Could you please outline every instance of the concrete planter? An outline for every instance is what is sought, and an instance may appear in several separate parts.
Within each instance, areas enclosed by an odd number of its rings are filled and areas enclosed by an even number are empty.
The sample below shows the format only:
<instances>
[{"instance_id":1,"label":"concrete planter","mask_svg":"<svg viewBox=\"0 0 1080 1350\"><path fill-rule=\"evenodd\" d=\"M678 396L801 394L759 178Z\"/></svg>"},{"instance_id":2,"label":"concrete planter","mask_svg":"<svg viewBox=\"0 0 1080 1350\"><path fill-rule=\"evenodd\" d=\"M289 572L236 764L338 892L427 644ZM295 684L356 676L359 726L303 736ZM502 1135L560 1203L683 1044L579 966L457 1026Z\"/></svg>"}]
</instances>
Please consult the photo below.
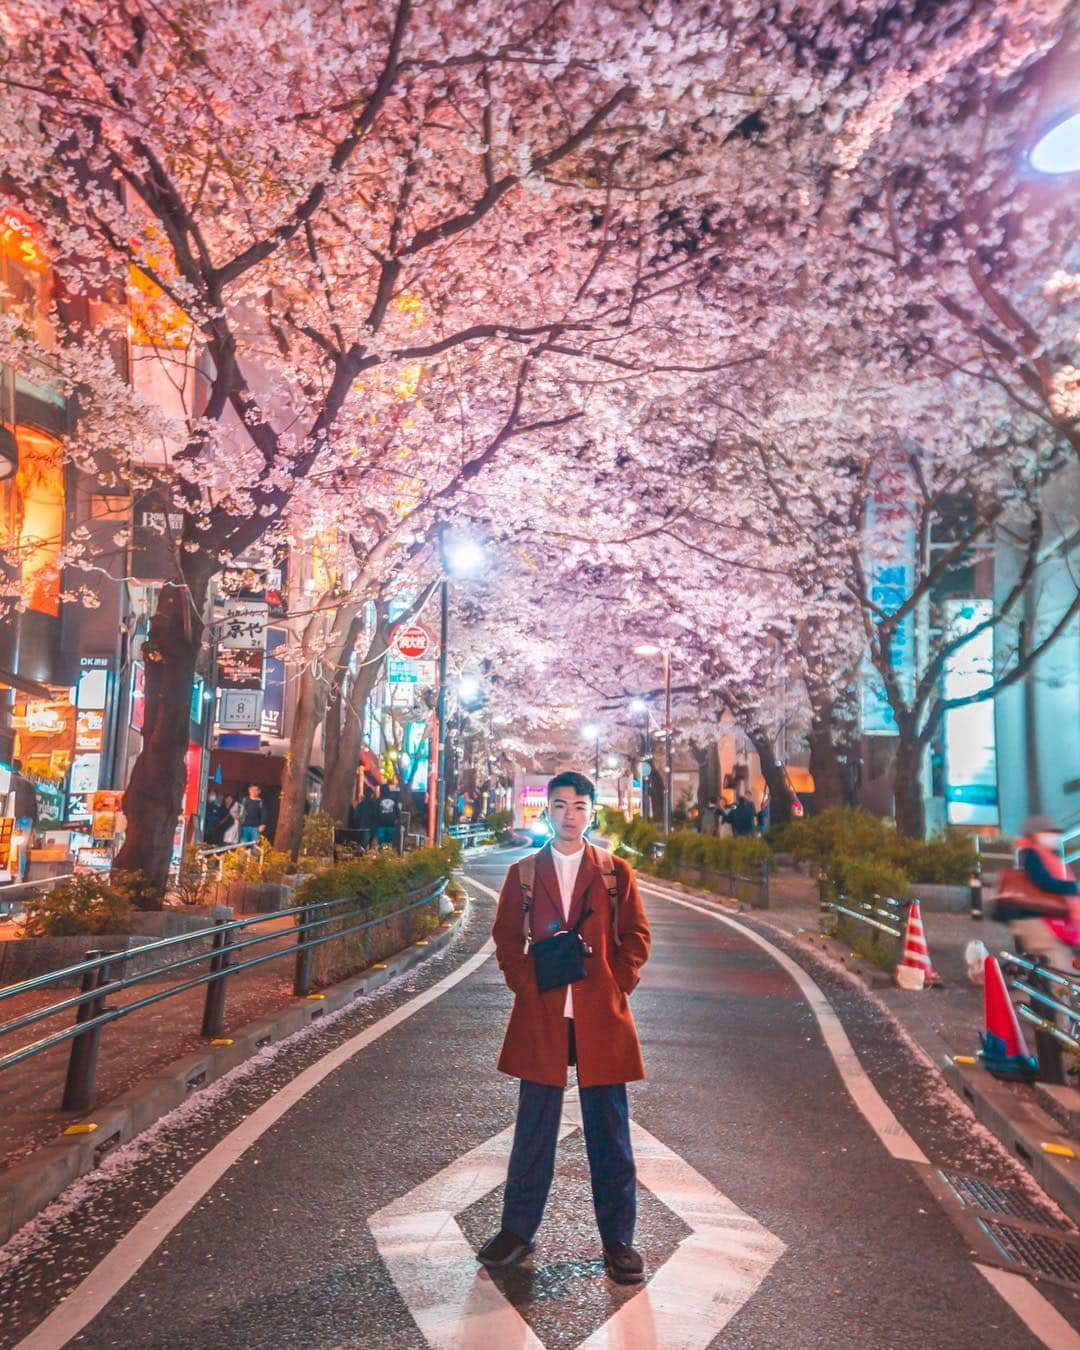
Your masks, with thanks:
<instances>
[{"instance_id":1,"label":"concrete planter","mask_svg":"<svg viewBox=\"0 0 1080 1350\"><path fill-rule=\"evenodd\" d=\"M108 952L121 952L137 948L165 937L171 937L209 927L213 918L206 914L190 914L173 911L137 912L132 919L133 933L103 935L81 934L62 937L33 937L0 942L0 985L12 984L77 964L84 959L86 951L96 949ZM178 943L162 952L149 952L145 958L134 957L124 963L124 974L131 974L152 968L163 961L199 954L207 948L207 939L200 938L188 943ZM77 988L81 986L81 976L75 975L50 983L50 988Z\"/></svg>"},{"instance_id":2,"label":"concrete planter","mask_svg":"<svg viewBox=\"0 0 1080 1350\"><path fill-rule=\"evenodd\" d=\"M217 882L211 889L215 903L229 906L237 915L246 915L277 912L292 907L293 888L290 883L237 881Z\"/></svg>"}]
</instances>

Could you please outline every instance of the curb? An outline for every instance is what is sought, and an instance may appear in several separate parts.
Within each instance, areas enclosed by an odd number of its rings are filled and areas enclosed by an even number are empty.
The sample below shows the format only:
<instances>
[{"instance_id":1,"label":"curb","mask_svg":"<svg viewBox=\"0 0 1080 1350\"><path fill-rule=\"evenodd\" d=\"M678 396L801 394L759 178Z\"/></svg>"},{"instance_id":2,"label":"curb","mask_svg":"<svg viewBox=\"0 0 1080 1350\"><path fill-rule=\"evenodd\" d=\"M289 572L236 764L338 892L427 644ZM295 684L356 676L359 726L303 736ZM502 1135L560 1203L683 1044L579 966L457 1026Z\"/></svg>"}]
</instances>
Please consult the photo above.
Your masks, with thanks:
<instances>
[{"instance_id":1,"label":"curb","mask_svg":"<svg viewBox=\"0 0 1080 1350\"><path fill-rule=\"evenodd\" d=\"M384 969L367 971L327 988L320 996L299 1000L269 1017L247 1023L232 1034L230 1045L211 1047L180 1058L121 1095L68 1124L93 1124L93 1130L59 1137L0 1174L0 1246L78 1178L96 1169L107 1153L128 1142L187 1099L270 1045L282 1040L363 995L367 995L445 946L457 932L466 912L463 907L452 921L419 945L415 943L387 958Z\"/></svg>"},{"instance_id":2,"label":"curb","mask_svg":"<svg viewBox=\"0 0 1080 1350\"><path fill-rule=\"evenodd\" d=\"M947 1058L937 1064L950 1087L970 1108L979 1122L992 1132L1013 1157L1022 1163L1042 1188L1073 1221L1080 1226L1080 1160L1074 1148L1075 1141L1061 1131L1059 1123L1035 1103L1020 1099L982 1069L957 1064ZM1046 1145L1063 1151L1056 1155L1045 1150Z\"/></svg>"}]
</instances>

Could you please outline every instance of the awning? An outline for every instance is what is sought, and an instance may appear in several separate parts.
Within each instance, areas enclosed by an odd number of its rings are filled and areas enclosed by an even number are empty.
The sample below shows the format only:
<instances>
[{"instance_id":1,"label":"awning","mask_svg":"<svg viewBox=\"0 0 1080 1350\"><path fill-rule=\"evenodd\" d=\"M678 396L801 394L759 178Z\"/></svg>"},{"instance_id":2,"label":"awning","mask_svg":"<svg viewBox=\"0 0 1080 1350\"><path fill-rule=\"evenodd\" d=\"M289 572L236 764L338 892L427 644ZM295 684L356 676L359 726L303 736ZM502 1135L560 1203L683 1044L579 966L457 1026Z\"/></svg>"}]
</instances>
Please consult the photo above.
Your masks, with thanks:
<instances>
[{"instance_id":1,"label":"awning","mask_svg":"<svg viewBox=\"0 0 1080 1350\"><path fill-rule=\"evenodd\" d=\"M787 765L785 767L789 783L793 791L799 794L812 794L815 790L814 780L808 768L797 766Z\"/></svg>"},{"instance_id":2,"label":"awning","mask_svg":"<svg viewBox=\"0 0 1080 1350\"><path fill-rule=\"evenodd\" d=\"M52 701L55 696L53 690L48 686L19 675L0 666L0 687L12 688L39 700Z\"/></svg>"}]
</instances>

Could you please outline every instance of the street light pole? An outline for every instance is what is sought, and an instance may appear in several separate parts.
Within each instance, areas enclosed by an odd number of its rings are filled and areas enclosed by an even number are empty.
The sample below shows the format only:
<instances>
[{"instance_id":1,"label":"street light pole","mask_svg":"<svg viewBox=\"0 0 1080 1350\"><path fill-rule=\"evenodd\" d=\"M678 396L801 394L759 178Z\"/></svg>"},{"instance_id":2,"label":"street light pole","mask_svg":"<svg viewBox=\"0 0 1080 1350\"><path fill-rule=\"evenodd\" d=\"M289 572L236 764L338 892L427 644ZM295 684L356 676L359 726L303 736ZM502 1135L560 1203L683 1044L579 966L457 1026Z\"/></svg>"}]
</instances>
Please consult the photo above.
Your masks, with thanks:
<instances>
[{"instance_id":1,"label":"street light pole","mask_svg":"<svg viewBox=\"0 0 1080 1350\"><path fill-rule=\"evenodd\" d=\"M446 715L449 612L449 579L445 574L440 585L441 600L440 645L436 718L437 730L437 781L436 785L434 835L436 846L443 843L447 778L447 719Z\"/></svg>"},{"instance_id":2,"label":"street light pole","mask_svg":"<svg viewBox=\"0 0 1080 1350\"><path fill-rule=\"evenodd\" d=\"M598 730L595 740L595 760L594 785L597 791L599 790L600 768L600 736Z\"/></svg>"},{"instance_id":3,"label":"street light pole","mask_svg":"<svg viewBox=\"0 0 1080 1350\"><path fill-rule=\"evenodd\" d=\"M672 805L672 734L671 701L670 650L666 645L663 649L663 665L665 689L665 775L664 798L664 835L670 834Z\"/></svg>"}]
</instances>

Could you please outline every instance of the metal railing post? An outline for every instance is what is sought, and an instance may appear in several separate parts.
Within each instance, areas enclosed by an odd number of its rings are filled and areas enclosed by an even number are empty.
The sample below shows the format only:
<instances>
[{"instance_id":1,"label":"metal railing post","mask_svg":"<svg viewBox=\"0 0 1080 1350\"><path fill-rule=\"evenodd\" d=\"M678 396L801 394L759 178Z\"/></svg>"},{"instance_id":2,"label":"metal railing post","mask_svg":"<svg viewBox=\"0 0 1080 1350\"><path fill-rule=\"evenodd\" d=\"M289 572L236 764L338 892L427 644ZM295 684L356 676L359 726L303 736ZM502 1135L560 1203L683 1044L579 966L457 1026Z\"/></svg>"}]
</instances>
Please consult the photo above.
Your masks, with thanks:
<instances>
[{"instance_id":1,"label":"metal railing post","mask_svg":"<svg viewBox=\"0 0 1080 1350\"><path fill-rule=\"evenodd\" d=\"M313 917L311 907L305 907L299 917L297 932L297 948L295 966L293 992L295 996L304 997L311 993L312 949L303 945L309 940L309 926Z\"/></svg>"},{"instance_id":2,"label":"metal railing post","mask_svg":"<svg viewBox=\"0 0 1080 1350\"><path fill-rule=\"evenodd\" d=\"M97 1026L73 1038L70 1053L61 1108L65 1112L75 1112L87 1110L92 1102L98 1050L102 1026ZM82 992L89 993L109 982L108 962L83 973ZM101 1014L105 1009L104 995L81 1002L77 1010L76 1025L81 1024ZM97 960L106 954L101 948L84 952L84 961Z\"/></svg>"},{"instance_id":3,"label":"metal railing post","mask_svg":"<svg viewBox=\"0 0 1080 1350\"><path fill-rule=\"evenodd\" d=\"M1060 1043L1050 1031L1036 1025L1035 1031L1036 1055L1039 1065L1037 1076L1039 1081L1050 1084L1065 1085L1067 1081ZM1037 990L1052 997L1056 995L1055 986L1040 972L1031 972L1031 982ZM1050 1010L1043 1011L1029 1003L1033 1011L1046 1020L1052 1022L1059 1020L1057 1014ZM1047 956L1032 958L1033 962L1043 968L1051 963Z\"/></svg>"},{"instance_id":4,"label":"metal railing post","mask_svg":"<svg viewBox=\"0 0 1080 1350\"><path fill-rule=\"evenodd\" d=\"M217 1038L223 1034L227 974L222 974L220 978L209 981L206 987L201 1035L206 1038ZM216 919L209 967L211 975L228 969L231 955L231 931L226 929L227 919Z\"/></svg>"},{"instance_id":5,"label":"metal railing post","mask_svg":"<svg viewBox=\"0 0 1080 1350\"><path fill-rule=\"evenodd\" d=\"M983 882L978 862L969 876L969 905L971 918L976 921L982 920L984 916L983 903Z\"/></svg>"},{"instance_id":6,"label":"metal railing post","mask_svg":"<svg viewBox=\"0 0 1080 1350\"><path fill-rule=\"evenodd\" d=\"M760 873L760 877L758 890L760 907L765 909L769 909L769 864L768 859L764 859L759 863Z\"/></svg>"}]
</instances>

